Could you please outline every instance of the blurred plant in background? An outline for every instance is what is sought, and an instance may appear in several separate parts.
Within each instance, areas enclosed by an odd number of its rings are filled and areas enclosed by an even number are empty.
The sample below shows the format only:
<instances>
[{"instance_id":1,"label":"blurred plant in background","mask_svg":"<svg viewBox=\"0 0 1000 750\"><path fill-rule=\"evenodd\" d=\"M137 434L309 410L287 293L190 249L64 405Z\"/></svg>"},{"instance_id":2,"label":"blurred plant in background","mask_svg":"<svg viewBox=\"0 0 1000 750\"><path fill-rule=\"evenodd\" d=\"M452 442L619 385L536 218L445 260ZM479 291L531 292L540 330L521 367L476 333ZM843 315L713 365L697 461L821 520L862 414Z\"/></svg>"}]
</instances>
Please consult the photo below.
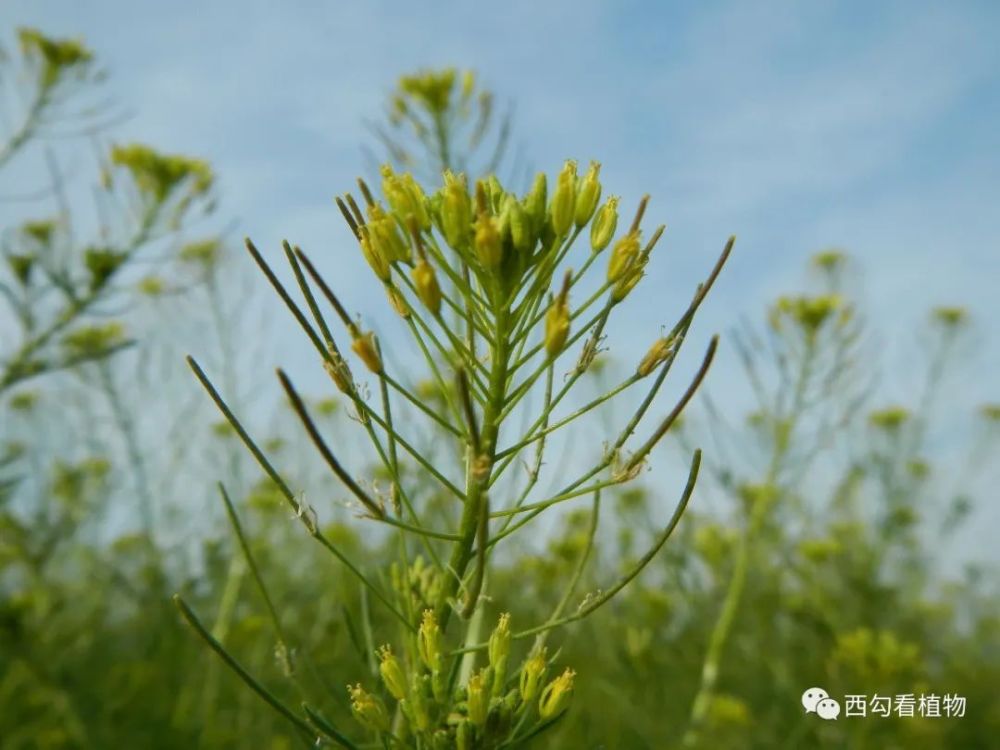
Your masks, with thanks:
<instances>
[{"instance_id":1,"label":"blurred plant in background","mask_svg":"<svg viewBox=\"0 0 1000 750\"><path fill-rule=\"evenodd\" d=\"M938 308L920 325L924 380L913 394L885 389L877 342L885 327L865 321L851 258L838 251L819 253L809 265L817 286L775 301L758 326L745 325L722 343L737 350L758 404L738 422L704 390L650 456L659 464L689 459L696 444L708 446L696 500L656 558L644 560L664 530L662 491L643 477L601 489L599 526L594 498L526 534L502 536L508 516L491 518L489 540L505 540L481 567L475 540L463 583L442 576L436 562L459 542L426 534L451 532L462 504L413 452L463 494L468 475L447 476L438 468L463 466L473 424L482 438L485 412L474 395L471 421L462 393L477 394L475 376L491 366L482 318L474 316L476 359L462 356L466 335L429 337L440 326L467 333L463 274L447 274L425 234L422 259L407 221L394 227L412 255L391 265L387 296L412 334L422 336L439 373L398 379L407 401L385 375L411 364L394 344L388 350L348 315L355 373L367 373L372 386L335 376L349 391L279 404L255 445L296 484L286 488L247 464L238 430L211 415L174 366L190 329L217 342L203 364L218 395L239 415L261 411L235 311L247 309L223 240L212 231L186 237L214 199L206 164L140 147L100 145L114 119L98 97L103 76L85 45L26 31L0 67L0 82L23 87L0 153L5 175L33 157L50 186L4 184L1 208L30 207L3 232L1 291L10 313L0 317L2 463L0 471L0 748L177 747L293 747L311 744L184 629L167 597L180 588L190 614L212 612L200 627L270 698L329 733L382 725L391 713L444 720L448 737L494 736L506 710L544 724L569 705L570 719L509 747L609 748L992 747L999 733L1000 625L995 570L973 566L958 578L943 570L939 550L975 512L976 491L991 485L1000 406L987 404L963 423L950 407L948 378L964 369L973 316L960 308ZM450 189L496 171L509 153L509 121L470 76L457 71L425 71L401 80L377 135L389 161L383 211L342 204L361 232L398 250L388 222L411 187L403 174ZM668 334L643 361L623 361L600 335L592 348L583 316L564 328L560 273L544 269L556 298L541 297L532 330L556 344L569 372L551 399L570 383L604 394L628 382L675 352ZM959 693L969 698L966 717L821 721L802 712L801 693L817 683L831 693ZM336 449L346 433L376 431L384 450L378 461L351 474L391 528L365 536L328 490L327 462L311 461L301 415ZM548 460L511 463L505 474L516 494L489 492L493 514L531 485L543 500L560 493L542 474L570 475L579 444L546 433ZM99 171L94 229L51 135L93 142ZM542 412L553 368L543 343L537 386L507 417L501 437L544 433L562 417L535 426L520 415ZM412 539L408 564L380 571L360 565L371 587L329 563L328 549L301 544L303 521L349 561L387 560L401 553L400 535ZM579 599L645 564L644 572L585 619L576 619ZM306 288L306 308L296 308L326 364L332 359L324 330ZM573 425L595 422L606 437L626 417L612 403ZM487 215L495 222L505 213L506 189L486 181ZM457 607L475 602L471 620L439 609L445 580ZM435 642L449 682L464 689L435 696ZM219 479L228 492L216 516L200 505ZM564 353L574 340L590 361L580 375ZM289 248L297 283L313 278L304 256ZM406 500L417 501L423 535L413 534ZM571 290L575 304L602 288L600 281ZM377 588L403 614L412 631L374 594ZM562 403L568 413L589 405L569 396ZM567 619L552 640L544 628ZM223 513L236 533L221 536ZM462 258L441 244L440 259ZM447 375L458 360L466 379ZM514 687L523 701L504 705Z\"/></svg>"}]
</instances>

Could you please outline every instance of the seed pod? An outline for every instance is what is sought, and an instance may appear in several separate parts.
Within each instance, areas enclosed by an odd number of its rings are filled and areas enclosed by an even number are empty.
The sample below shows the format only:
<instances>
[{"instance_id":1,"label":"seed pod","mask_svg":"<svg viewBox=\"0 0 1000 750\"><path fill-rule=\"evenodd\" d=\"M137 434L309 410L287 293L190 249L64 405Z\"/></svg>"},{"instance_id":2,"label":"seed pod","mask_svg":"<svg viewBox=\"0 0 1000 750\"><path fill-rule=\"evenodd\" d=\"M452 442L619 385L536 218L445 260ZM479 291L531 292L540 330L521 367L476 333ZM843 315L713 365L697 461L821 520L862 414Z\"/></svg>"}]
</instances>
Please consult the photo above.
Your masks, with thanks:
<instances>
[{"instance_id":1,"label":"seed pod","mask_svg":"<svg viewBox=\"0 0 1000 750\"><path fill-rule=\"evenodd\" d=\"M598 210L591 226L591 244L593 252L599 252L606 248L612 239L617 226L618 214L616 209L620 198L612 196Z\"/></svg>"},{"instance_id":2,"label":"seed pod","mask_svg":"<svg viewBox=\"0 0 1000 750\"><path fill-rule=\"evenodd\" d=\"M622 278L634 265L640 253L640 241L638 232L630 232L617 241L610 256L607 274L608 281L614 282Z\"/></svg>"},{"instance_id":3,"label":"seed pod","mask_svg":"<svg viewBox=\"0 0 1000 750\"><path fill-rule=\"evenodd\" d=\"M442 295L434 269L425 258L420 258L411 273L417 293L422 302L435 317L439 314L442 300Z\"/></svg>"},{"instance_id":4,"label":"seed pod","mask_svg":"<svg viewBox=\"0 0 1000 750\"><path fill-rule=\"evenodd\" d=\"M573 223L576 204L576 192L577 166L575 160L567 160L558 178L556 189L553 195L551 207L551 217L553 230L557 236L562 237L566 235Z\"/></svg>"},{"instance_id":5,"label":"seed pod","mask_svg":"<svg viewBox=\"0 0 1000 750\"><path fill-rule=\"evenodd\" d=\"M550 718L563 711L567 706L572 694L575 672L568 667L561 675L548 684L542 692L539 701L539 714L543 720Z\"/></svg>"},{"instance_id":6,"label":"seed pod","mask_svg":"<svg viewBox=\"0 0 1000 750\"><path fill-rule=\"evenodd\" d=\"M376 374L381 374L383 370L383 364L376 343L373 331L367 333L359 333L352 341L352 350L359 356L370 371Z\"/></svg>"},{"instance_id":7,"label":"seed pod","mask_svg":"<svg viewBox=\"0 0 1000 750\"><path fill-rule=\"evenodd\" d=\"M407 687L405 677L398 661L388 645L383 645L377 652L380 661L379 670L385 684L390 694L397 700L403 700L407 694Z\"/></svg>"},{"instance_id":8,"label":"seed pod","mask_svg":"<svg viewBox=\"0 0 1000 750\"><path fill-rule=\"evenodd\" d=\"M598 177L601 165L595 161L591 161L588 171L580 184L575 206L575 223L578 228L583 227L593 216L600 198L601 186Z\"/></svg>"},{"instance_id":9,"label":"seed pod","mask_svg":"<svg viewBox=\"0 0 1000 750\"><path fill-rule=\"evenodd\" d=\"M473 732L471 723L467 720L462 719L458 724L456 731L456 750L472 750L472 738Z\"/></svg>"}]
</instances>

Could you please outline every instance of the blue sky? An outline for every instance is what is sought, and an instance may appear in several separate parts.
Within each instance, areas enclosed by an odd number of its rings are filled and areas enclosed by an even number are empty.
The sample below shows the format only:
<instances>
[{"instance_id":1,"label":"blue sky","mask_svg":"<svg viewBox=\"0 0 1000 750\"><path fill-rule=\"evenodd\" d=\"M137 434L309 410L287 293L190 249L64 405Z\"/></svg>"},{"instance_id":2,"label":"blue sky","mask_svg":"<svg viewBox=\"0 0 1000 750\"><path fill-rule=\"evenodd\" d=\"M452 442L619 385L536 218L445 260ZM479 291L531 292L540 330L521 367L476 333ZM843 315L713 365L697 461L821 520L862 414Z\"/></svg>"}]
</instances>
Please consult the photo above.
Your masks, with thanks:
<instances>
[{"instance_id":1,"label":"blue sky","mask_svg":"<svg viewBox=\"0 0 1000 750\"><path fill-rule=\"evenodd\" d=\"M642 348L683 304L730 234L738 235L737 251L693 335L728 329L739 314L759 318L767 300L801 286L806 257L831 245L845 249L861 262L866 308L879 329L879 347L887 359L908 358L919 342L929 305L964 304L975 314L974 361L952 401L959 410L1000 397L1000 350L993 323L1000 310L1000 44L1000 5L989 2L733 2L703 3L652 2L356 3L245 0L157 3L6 0L0 6L0 29L28 23L55 35L83 35L112 73L109 90L134 115L116 133L211 159L221 178L221 209L262 247L275 248L283 236L304 245L346 284L369 277L330 201L365 167L359 145L368 138L361 120L376 117L395 76L416 67L455 64L472 68L502 97L516 102L516 138L537 165L553 173L565 157L602 160L605 191L621 194L628 206L646 191L654 197L648 217L668 224L662 248L624 335ZM906 367L896 368L883 385L886 400L905 399L919 382ZM740 391L725 349L712 385L715 392ZM361 311L375 310L383 299L355 300Z\"/></svg>"}]
</instances>

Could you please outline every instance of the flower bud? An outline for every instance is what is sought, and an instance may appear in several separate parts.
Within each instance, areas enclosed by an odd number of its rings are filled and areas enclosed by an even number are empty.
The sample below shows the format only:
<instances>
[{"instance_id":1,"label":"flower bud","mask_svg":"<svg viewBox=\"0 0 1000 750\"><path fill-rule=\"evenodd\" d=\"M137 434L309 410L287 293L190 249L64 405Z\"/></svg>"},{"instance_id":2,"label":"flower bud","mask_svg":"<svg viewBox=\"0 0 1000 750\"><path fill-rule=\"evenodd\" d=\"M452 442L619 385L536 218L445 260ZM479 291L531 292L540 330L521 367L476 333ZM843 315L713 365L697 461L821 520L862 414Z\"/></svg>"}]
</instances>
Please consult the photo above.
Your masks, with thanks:
<instances>
[{"instance_id":1,"label":"flower bud","mask_svg":"<svg viewBox=\"0 0 1000 750\"><path fill-rule=\"evenodd\" d=\"M471 676L468 683L467 691L468 717L470 722L477 727L483 727L487 720L489 705L489 698L487 691L485 668Z\"/></svg>"},{"instance_id":2,"label":"flower bud","mask_svg":"<svg viewBox=\"0 0 1000 750\"><path fill-rule=\"evenodd\" d=\"M637 375L640 377L645 377L651 373L657 366L667 360L674 350L674 341L673 337L667 338L660 337L650 348L640 363L637 369Z\"/></svg>"},{"instance_id":3,"label":"flower bud","mask_svg":"<svg viewBox=\"0 0 1000 750\"><path fill-rule=\"evenodd\" d=\"M411 215L425 232L430 228L430 218L426 205L427 199L422 189L410 174L399 175L395 174L390 165L386 164L381 167L383 193L391 208L401 221L406 222Z\"/></svg>"},{"instance_id":4,"label":"flower bud","mask_svg":"<svg viewBox=\"0 0 1000 750\"><path fill-rule=\"evenodd\" d=\"M522 666L519 685L521 699L526 703L530 703L538 693L539 688L547 670L547 650L543 647L532 654Z\"/></svg>"},{"instance_id":5,"label":"flower bud","mask_svg":"<svg viewBox=\"0 0 1000 750\"><path fill-rule=\"evenodd\" d=\"M591 227L591 244L593 252L599 252L608 246L616 230L618 217L617 206L620 198L611 196L597 212Z\"/></svg>"},{"instance_id":6,"label":"flower bud","mask_svg":"<svg viewBox=\"0 0 1000 750\"><path fill-rule=\"evenodd\" d=\"M353 351L359 356L370 371L376 374L381 374L383 370L383 364L376 344L375 337L373 332L358 334L353 340L351 346Z\"/></svg>"},{"instance_id":7,"label":"flower bud","mask_svg":"<svg viewBox=\"0 0 1000 750\"><path fill-rule=\"evenodd\" d=\"M491 174L485 181L485 191L490 207L494 213L498 212L501 208L505 197L505 192L499 180L495 174Z\"/></svg>"},{"instance_id":8,"label":"flower bud","mask_svg":"<svg viewBox=\"0 0 1000 750\"><path fill-rule=\"evenodd\" d=\"M551 209L551 218L553 230L557 236L562 237L567 234L573 222L576 205L576 192L577 166L575 161L568 159L558 177L557 184L552 200Z\"/></svg>"},{"instance_id":9,"label":"flower bud","mask_svg":"<svg viewBox=\"0 0 1000 750\"><path fill-rule=\"evenodd\" d=\"M546 216L547 192L547 181L545 173L537 173L531 189L524 199L524 209L531 223L535 234L539 234L544 224Z\"/></svg>"},{"instance_id":10,"label":"flower bud","mask_svg":"<svg viewBox=\"0 0 1000 750\"><path fill-rule=\"evenodd\" d=\"M333 380L337 388L342 392L349 395L353 389L353 377L347 363L336 349L331 347L329 351L330 359L323 362L324 368Z\"/></svg>"},{"instance_id":11,"label":"flower bud","mask_svg":"<svg viewBox=\"0 0 1000 750\"><path fill-rule=\"evenodd\" d=\"M485 213L481 213L476 223L475 246L477 255L483 266L489 269L494 269L501 263L503 252L500 230L497 220Z\"/></svg>"},{"instance_id":12,"label":"flower bud","mask_svg":"<svg viewBox=\"0 0 1000 750\"><path fill-rule=\"evenodd\" d=\"M387 644L376 651L380 661L379 670L383 680L390 694L397 700L403 700L407 694L406 679L398 661Z\"/></svg>"},{"instance_id":13,"label":"flower bud","mask_svg":"<svg viewBox=\"0 0 1000 750\"><path fill-rule=\"evenodd\" d=\"M519 253L525 254L530 253L535 242L535 234L533 230L532 223L523 206L512 197L508 202L507 206L512 244Z\"/></svg>"},{"instance_id":14,"label":"flower bud","mask_svg":"<svg viewBox=\"0 0 1000 750\"><path fill-rule=\"evenodd\" d=\"M399 226L394 218L386 213L384 209L378 204L372 204L367 208L368 220L366 226L370 235L373 245L388 262L410 262L411 258L410 248L400 232Z\"/></svg>"},{"instance_id":15,"label":"flower bud","mask_svg":"<svg viewBox=\"0 0 1000 750\"><path fill-rule=\"evenodd\" d=\"M456 729L456 750L472 750L473 732L471 723L467 720L461 720Z\"/></svg>"},{"instance_id":16,"label":"flower bud","mask_svg":"<svg viewBox=\"0 0 1000 750\"><path fill-rule=\"evenodd\" d=\"M510 624L510 613L501 614L496 627L490 637L488 645L488 650L490 665L496 669L500 664L505 662L509 655L511 639Z\"/></svg>"},{"instance_id":17,"label":"flower bud","mask_svg":"<svg viewBox=\"0 0 1000 750\"><path fill-rule=\"evenodd\" d=\"M568 337L570 326L570 312L568 302L568 295L572 272L568 272L562 289L558 297L553 300L546 314L544 344L549 357L555 357L563 348Z\"/></svg>"},{"instance_id":18,"label":"flower bud","mask_svg":"<svg viewBox=\"0 0 1000 750\"><path fill-rule=\"evenodd\" d=\"M404 703L404 709L413 725L420 731L427 731L431 725L428 703L427 677L413 672L411 676L411 688L409 692L409 696Z\"/></svg>"},{"instance_id":19,"label":"flower bud","mask_svg":"<svg viewBox=\"0 0 1000 750\"><path fill-rule=\"evenodd\" d=\"M580 185L575 204L575 223L578 228L583 227L591 218L594 214L601 194L601 187L598 177L600 169L600 163L592 161L588 170Z\"/></svg>"},{"instance_id":20,"label":"flower bud","mask_svg":"<svg viewBox=\"0 0 1000 750\"><path fill-rule=\"evenodd\" d=\"M439 671L441 666L441 633L432 609L426 609L423 613L422 621L418 631L418 650L423 662L432 672Z\"/></svg>"},{"instance_id":21,"label":"flower bud","mask_svg":"<svg viewBox=\"0 0 1000 750\"><path fill-rule=\"evenodd\" d=\"M364 257L378 278L384 282L389 281L391 270L388 259L384 256L380 248L373 241L373 236L369 231L367 226L361 228L360 244Z\"/></svg>"},{"instance_id":22,"label":"flower bud","mask_svg":"<svg viewBox=\"0 0 1000 750\"><path fill-rule=\"evenodd\" d=\"M461 98L464 100L468 100L471 96L473 92L475 84L475 76L473 70L465 70L462 75L461 90Z\"/></svg>"},{"instance_id":23,"label":"flower bud","mask_svg":"<svg viewBox=\"0 0 1000 750\"><path fill-rule=\"evenodd\" d=\"M635 263L640 253L640 242L638 232L630 232L617 241L611 253L607 273L607 280L613 282L619 280L630 270Z\"/></svg>"},{"instance_id":24,"label":"flower bud","mask_svg":"<svg viewBox=\"0 0 1000 750\"><path fill-rule=\"evenodd\" d=\"M387 297L394 311L403 319L408 319L411 313L409 306L405 299L398 289L391 285L386 286Z\"/></svg>"},{"instance_id":25,"label":"flower bud","mask_svg":"<svg viewBox=\"0 0 1000 750\"><path fill-rule=\"evenodd\" d=\"M384 704L376 697L366 691L360 683L353 686L348 685L348 690L351 701L351 710L356 719L366 728L373 731L386 732L390 729L390 719Z\"/></svg>"},{"instance_id":26,"label":"flower bud","mask_svg":"<svg viewBox=\"0 0 1000 750\"><path fill-rule=\"evenodd\" d=\"M567 706L572 694L575 672L568 668L561 675L548 684L542 692L539 701L539 714L543 720L550 718L562 712Z\"/></svg>"},{"instance_id":27,"label":"flower bud","mask_svg":"<svg viewBox=\"0 0 1000 750\"><path fill-rule=\"evenodd\" d=\"M499 696L506 678L507 662L509 657L511 638L509 613L504 613L500 616L498 624L490 637L488 646L489 662L494 671L494 679L492 692L494 696Z\"/></svg>"},{"instance_id":28,"label":"flower bud","mask_svg":"<svg viewBox=\"0 0 1000 750\"><path fill-rule=\"evenodd\" d=\"M425 258L420 258L411 273L417 293L421 301L434 316L439 315L442 299L442 295L434 269Z\"/></svg>"},{"instance_id":29,"label":"flower bud","mask_svg":"<svg viewBox=\"0 0 1000 750\"><path fill-rule=\"evenodd\" d=\"M447 170L444 174L445 185L442 191L442 201L440 209L442 231L448 244L457 251L466 247L470 235L472 219L472 207L465 175L461 174L457 176Z\"/></svg>"},{"instance_id":30,"label":"flower bud","mask_svg":"<svg viewBox=\"0 0 1000 750\"><path fill-rule=\"evenodd\" d=\"M611 297L614 303L619 303L626 297L644 276L644 269L649 259L644 258L640 258L629 267L612 290Z\"/></svg>"}]
</instances>

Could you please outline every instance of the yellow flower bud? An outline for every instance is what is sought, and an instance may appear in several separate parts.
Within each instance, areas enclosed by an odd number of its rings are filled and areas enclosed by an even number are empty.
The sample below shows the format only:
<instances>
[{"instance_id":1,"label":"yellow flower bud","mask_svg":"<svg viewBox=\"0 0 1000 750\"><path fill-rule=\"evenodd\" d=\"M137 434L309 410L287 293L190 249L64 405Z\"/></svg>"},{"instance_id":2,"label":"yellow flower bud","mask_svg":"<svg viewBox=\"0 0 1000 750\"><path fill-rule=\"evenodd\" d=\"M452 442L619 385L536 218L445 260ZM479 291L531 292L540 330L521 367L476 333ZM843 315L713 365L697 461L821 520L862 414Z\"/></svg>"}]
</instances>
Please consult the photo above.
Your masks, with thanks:
<instances>
[{"instance_id":1,"label":"yellow flower bud","mask_svg":"<svg viewBox=\"0 0 1000 750\"><path fill-rule=\"evenodd\" d=\"M617 241L611 253L607 273L607 281L618 281L630 270L635 263L640 253L640 241L638 232L630 232Z\"/></svg>"},{"instance_id":2,"label":"yellow flower bud","mask_svg":"<svg viewBox=\"0 0 1000 750\"><path fill-rule=\"evenodd\" d=\"M435 317L439 314L442 300L442 295L434 269L425 258L421 258L413 269L411 273L417 293L422 302Z\"/></svg>"},{"instance_id":3,"label":"yellow flower bud","mask_svg":"<svg viewBox=\"0 0 1000 750\"><path fill-rule=\"evenodd\" d=\"M552 226L556 235L560 237L565 236L573 223L576 205L576 192L577 166L575 160L567 160L558 178L556 188L552 198L551 211Z\"/></svg>"},{"instance_id":4,"label":"yellow flower bud","mask_svg":"<svg viewBox=\"0 0 1000 750\"><path fill-rule=\"evenodd\" d=\"M568 302L568 293L571 276L568 272L561 292L552 302L546 314L544 344L549 357L556 357L564 346L570 330L570 312Z\"/></svg>"},{"instance_id":5,"label":"yellow flower bud","mask_svg":"<svg viewBox=\"0 0 1000 750\"><path fill-rule=\"evenodd\" d=\"M423 190L410 174L398 175L393 171L390 165L386 164L381 167L383 193L391 208L401 221L406 222L411 215L425 232L430 228L430 217L426 207L427 200Z\"/></svg>"},{"instance_id":6,"label":"yellow flower bud","mask_svg":"<svg viewBox=\"0 0 1000 750\"><path fill-rule=\"evenodd\" d=\"M488 715L489 703L489 697L487 694L485 668L470 677L467 689L468 697L468 717L471 723L478 727L484 727Z\"/></svg>"},{"instance_id":7,"label":"yellow flower bud","mask_svg":"<svg viewBox=\"0 0 1000 750\"><path fill-rule=\"evenodd\" d=\"M411 687L408 698L404 701L402 705L409 718L418 731L427 731L431 725L431 721L428 704L427 683L427 677L414 672L411 676Z\"/></svg>"},{"instance_id":8,"label":"yellow flower bud","mask_svg":"<svg viewBox=\"0 0 1000 750\"><path fill-rule=\"evenodd\" d=\"M617 226L618 217L617 208L619 198L612 195L598 211L591 226L591 244L593 252L600 252L609 245Z\"/></svg>"},{"instance_id":9,"label":"yellow flower bud","mask_svg":"<svg viewBox=\"0 0 1000 750\"><path fill-rule=\"evenodd\" d=\"M511 638L509 613L504 613L500 616L498 624L490 637L488 646L489 662L494 671L493 696L500 696L506 676L507 665L510 649Z\"/></svg>"},{"instance_id":10,"label":"yellow flower bud","mask_svg":"<svg viewBox=\"0 0 1000 750\"><path fill-rule=\"evenodd\" d=\"M498 223L495 219L487 214L481 213L476 223L475 246L478 257L483 266L489 269L496 268L500 264L503 254L502 240Z\"/></svg>"},{"instance_id":11,"label":"yellow flower bud","mask_svg":"<svg viewBox=\"0 0 1000 750\"><path fill-rule=\"evenodd\" d=\"M468 100L471 96L473 92L475 84L475 76L473 70L465 70L462 75L461 96L463 100Z\"/></svg>"},{"instance_id":12,"label":"yellow flower bud","mask_svg":"<svg viewBox=\"0 0 1000 750\"><path fill-rule=\"evenodd\" d=\"M396 262L410 262L411 258L410 248L400 232L399 226L394 218L386 213L379 204L371 204L367 210L369 219L366 225L372 240L373 246L377 247L381 254L389 263Z\"/></svg>"},{"instance_id":13,"label":"yellow flower bud","mask_svg":"<svg viewBox=\"0 0 1000 750\"><path fill-rule=\"evenodd\" d=\"M472 218L472 206L465 175L461 174L457 176L447 170L444 175L445 185L442 191L442 201L440 210L442 231L448 244L457 251L466 248L471 230Z\"/></svg>"},{"instance_id":14,"label":"yellow flower bud","mask_svg":"<svg viewBox=\"0 0 1000 750\"><path fill-rule=\"evenodd\" d=\"M388 259L384 256L380 248L373 241L373 235L368 231L368 227L366 226L361 228L360 244L364 257L378 278L384 282L388 281L391 274L391 270Z\"/></svg>"},{"instance_id":15,"label":"yellow flower bud","mask_svg":"<svg viewBox=\"0 0 1000 750\"><path fill-rule=\"evenodd\" d=\"M439 671L441 666L441 633L432 609L426 609L423 613L422 621L418 631L418 650L424 664L433 672Z\"/></svg>"},{"instance_id":16,"label":"yellow flower bud","mask_svg":"<svg viewBox=\"0 0 1000 750\"><path fill-rule=\"evenodd\" d=\"M333 380L337 388L344 393L350 393L353 388L353 377L347 363L336 349L331 348L329 352L330 356L330 361L324 360L324 368Z\"/></svg>"},{"instance_id":17,"label":"yellow flower bud","mask_svg":"<svg viewBox=\"0 0 1000 750\"><path fill-rule=\"evenodd\" d=\"M508 202L509 224L511 237L513 246L518 252L526 254L531 251L535 242L535 236L531 220L524 208L518 201L511 198Z\"/></svg>"},{"instance_id":18,"label":"yellow flower bud","mask_svg":"<svg viewBox=\"0 0 1000 750\"><path fill-rule=\"evenodd\" d=\"M583 227L593 216L600 198L601 186L598 177L601 165L596 161L592 161L587 173L582 181L576 198L575 211L575 223L578 228Z\"/></svg>"},{"instance_id":19,"label":"yellow flower bud","mask_svg":"<svg viewBox=\"0 0 1000 750\"><path fill-rule=\"evenodd\" d=\"M382 361L380 357L373 332L358 334L352 341L352 350L359 356L370 371L376 374L381 374L383 367Z\"/></svg>"},{"instance_id":20,"label":"yellow flower bud","mask_svg":"<svg viewBox=\"0 0 1000 750\"><path fill-rule=\"evenodd\" d=\"M537 173L531 189L524 199L524 208L536 235L540 233L545 221L546 215L547 193L547 181L545 173Z\"/></svg>"},{"instance_id":21,"label":"yellow flower bud","mask_svg":"<svg viewBox=\"0 0 1000 750\"><path fill-rule=\"evenodd\" d=\"M539 701L539 714L543 720L550 718L560 713L567 707L572 694L575 672L568 668L561 675L548 684L542 692Z\"/></svg>"},{"instance_id":22,"label":"yellow flower bud","mask_svg":"<svg viewBox=\"0 0 1000 750\"><path fill-rule=\"evenodd\" d=\"M391 725L388 713L383 703L376 697L365 690L360 683L353 686L348 685L348 690L351 702L351 710L356 719L365 727L373 731L385 732L389 731Z\"/></svg>"},{"instance_id":23,"label":"yellow flower bud","mask_svg":"<svg viewBox=\"0 0 1000 750\"><path fill-rule=\"evenodd\" d=\"M377 653L380 660L379 671L390 694L397 700L403 700L407 694L407 687L404 674L398 661L388 645L383 645Z\"/></svg>"},{"instance_id":24,"label":"yellow flower bud","mask_svg":"<svg viewBox=\"0 0 1000 750\"><path fill-rule=\"evenodd\" d=\"M519 689L522 700L526 703L531 702L538 694L539 688L547 670L547 650L543 647L532 654L522 666L519 685Z\"/></svg>"},{"instance_id":25,"label":"yellow flower bud","mask_svg":"<svg viewBox=\"0 0 1000 750\"><path fill-rule=\"evenodd\" d=\"M672 338L660 338L652 345L640 363L637 369L637 375L640 377L645 377L651 373L657 366L667 360L674 350L674 339Z\"/></svg>"},{"instance_id":26,"label":"yellow flower bud","mask_svg":"<svg viewBox=\"0 0 1000 750\"><path fill-rule=\"evenodd\" d=\"M408 319L411 313L409 306L402 294L394 286L388 285L386 287L387 297L395 312L404 319Z\"/></svg>"},{"instance_id":27,"label":"yellow flower bud","mask_svg":"<svg viewBox=\"0 0 1000 750\"><path fill-rule=\"evenodd\" d=\"M613 288L611 296L613 301L617 303L621 302L632 290L644 276L644 269L649 259L640 258L629 267Z\"/></svg>"}]
</instances>

